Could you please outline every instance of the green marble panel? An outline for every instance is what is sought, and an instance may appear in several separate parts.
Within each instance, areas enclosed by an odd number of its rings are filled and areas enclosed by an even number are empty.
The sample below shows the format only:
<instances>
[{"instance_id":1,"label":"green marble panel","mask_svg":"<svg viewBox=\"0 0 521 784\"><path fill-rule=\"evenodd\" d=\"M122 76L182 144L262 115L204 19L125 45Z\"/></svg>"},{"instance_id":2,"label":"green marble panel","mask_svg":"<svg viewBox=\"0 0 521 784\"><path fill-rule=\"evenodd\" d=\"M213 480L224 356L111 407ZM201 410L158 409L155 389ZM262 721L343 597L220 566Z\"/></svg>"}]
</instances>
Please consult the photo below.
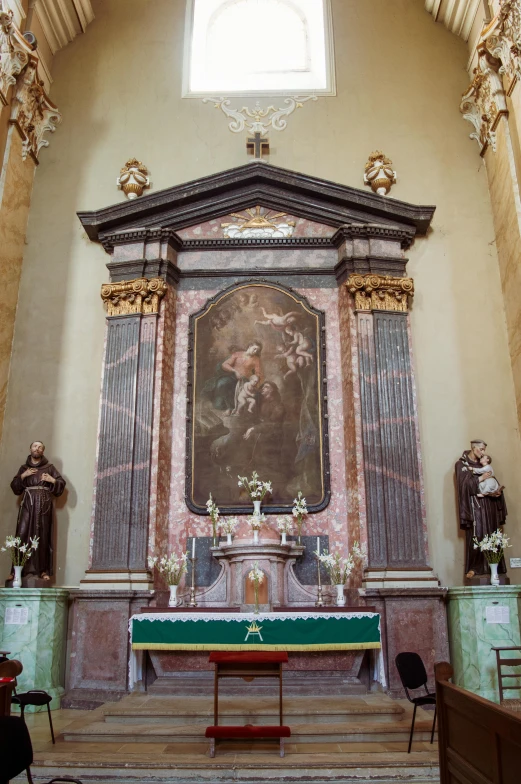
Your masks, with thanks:
<instances>
[{"instance_id":1,"label":"green marble panel","mask_svg":"<svg viewBox=\"0 0 521 784\"><path fill-rule=\"evenodd\" d=\"M0 649L10 651L9 658L21 660L24 669L18 680L18 690L22 692L31 689L43 689L53 696L51 709L58 709L64 690L65 660L68 605L68 590L58 588L45 588L41 589L25 588L18 589L8 588L0 588ZM8 608L28 608L28 622L24 624L5 624L6 612ZM32 708L27 711L41 710Z\"/></svg>"},{"instance_id":2,"label":"green marble panel","mask_svg":"<svg viewBox=\"0 0 521 784\"><path fill-rule=\"evenodd\" d=\"M448 615L451 662L454 669L454 681L457 685L494 702L499 702L498 678L495 652L491 647L498 646L521 646L520 612L521 596L521 586L481 586L448 588ZM488 606L509 608L510 624L487 623L485 610ZM515 698L521 697L521 691L511 691L505 696ZM521 672L521 667L509 670Z\"/></svg>"}]
</instances>

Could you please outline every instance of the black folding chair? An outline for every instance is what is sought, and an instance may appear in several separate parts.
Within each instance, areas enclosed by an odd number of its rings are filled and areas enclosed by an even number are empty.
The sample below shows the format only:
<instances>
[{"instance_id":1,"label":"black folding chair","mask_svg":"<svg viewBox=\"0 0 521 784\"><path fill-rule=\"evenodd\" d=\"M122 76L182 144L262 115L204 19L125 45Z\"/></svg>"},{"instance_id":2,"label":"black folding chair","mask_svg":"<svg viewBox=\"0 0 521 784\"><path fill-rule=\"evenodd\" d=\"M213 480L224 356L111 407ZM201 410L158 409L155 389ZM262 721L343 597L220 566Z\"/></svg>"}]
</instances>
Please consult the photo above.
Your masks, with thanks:
<instances>
[{"instance_id":1,"label":"black folding chair","mask_svg":"<svg viewBox=\"0 0 521 784\"><path fill-rule=\"evenodd\" d=\"M12 716L1 716L0 721L0 784L8 784L10 780L14 778L25 770L29 784L33 784L30 767L33 761L33 754L30 736L24 721L20 717Z\"/></svg>"},{"instance_id":2,"label":"black folding chair","mask_svg":"<svg viewBox=\"0 0 521 784\"><path fill-rule=\"evenodd\" d=\"M413 715L409 740L408 753L410 753L411 749L417 706L436 705L436 694L428 692L427 683L427 674L421 657L416 652L404 652L397 655L395 659L395 663L403 686L408 700L414 705ZM418 689L424 687L425 694L417 697L411 697L409 691ZM436 719L436 707L435 708L431 736L431 745L433 742Z\"/></svg>"},{"instance_id":3,"label":"black folding chair","mask_svg":"<svg viewBox=\"0 0 521 784\"><path fill-rule=\"evenodd\" d=\"M52 740L52 743L55 744L55 739L50 708L50 703L53 697L43 690L29 690L29 691L22 693L15 692L11 699L11 704L15 704L20 705L21 717L24 721L25 719L24 713L27 706L36 706L34 707L46 706L48 714Z\"/></svg>"}]
</instances>

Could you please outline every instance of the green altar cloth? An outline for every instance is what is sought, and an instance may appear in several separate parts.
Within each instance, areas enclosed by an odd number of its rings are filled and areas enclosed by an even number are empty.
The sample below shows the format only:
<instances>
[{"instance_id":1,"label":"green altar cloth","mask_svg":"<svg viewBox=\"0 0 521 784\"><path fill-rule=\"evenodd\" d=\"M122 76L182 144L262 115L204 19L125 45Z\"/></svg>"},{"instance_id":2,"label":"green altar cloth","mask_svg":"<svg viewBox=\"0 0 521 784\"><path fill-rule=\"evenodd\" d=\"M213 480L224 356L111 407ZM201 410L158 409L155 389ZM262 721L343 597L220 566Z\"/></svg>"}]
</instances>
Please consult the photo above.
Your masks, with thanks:
<instances>
[{"instance_id":1,"label":"green altar cloth","mask_svg":"<svg viewBox=\"0 0 521 784\"><path fill-rule=\"evenodd\" d=\"M381 649L380 614L367 612L353 613L260 613L256 615L249 613L197 613L181 613L164 614L146 613L133 616L130 620L132 650L207 650L304 651L370 649Z\"/></svg>"}]
</instances>

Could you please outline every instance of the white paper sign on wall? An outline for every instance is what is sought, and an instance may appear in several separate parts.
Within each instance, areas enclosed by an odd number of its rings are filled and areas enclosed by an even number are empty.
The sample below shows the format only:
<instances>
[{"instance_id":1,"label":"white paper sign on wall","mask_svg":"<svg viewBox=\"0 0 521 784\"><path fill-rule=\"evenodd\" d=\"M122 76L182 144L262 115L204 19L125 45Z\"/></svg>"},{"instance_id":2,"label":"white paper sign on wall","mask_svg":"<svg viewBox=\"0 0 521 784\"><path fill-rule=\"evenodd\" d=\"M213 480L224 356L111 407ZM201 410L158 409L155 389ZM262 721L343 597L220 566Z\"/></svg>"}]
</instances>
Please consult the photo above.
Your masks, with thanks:
<instances>
[{"instance_id":1,"label":"white paper sign on wall","mask_svg":"<svg viewBox=\"0 0 521 784\"><path fill-rule=\"evenodd\" d=\"M510 558L510 568L521 568L521 558Z\"/></svg>"},{"instance_id":2,"label":"white paper sign on wall","mask_svg":"<svg viewBox=\"0 0 521 784\"><path fill-rule=\"evenodd\" d=\"M495 605L485 607L486 613L486 622L489 624L510 624L510 611L508 606Z\"/></svg>"},{"instance_id":3,"label":"white paper sign on wall","mask_svg":"<svg viewBox=\"0 0 521 784\"><path fill-rule=\"evenodd\" d=\"M4 621L5 625L26 625L28 622L29 612L28 607L18 606L16 607L8 607L6 608Z\"/></svg>"}]
</instances>

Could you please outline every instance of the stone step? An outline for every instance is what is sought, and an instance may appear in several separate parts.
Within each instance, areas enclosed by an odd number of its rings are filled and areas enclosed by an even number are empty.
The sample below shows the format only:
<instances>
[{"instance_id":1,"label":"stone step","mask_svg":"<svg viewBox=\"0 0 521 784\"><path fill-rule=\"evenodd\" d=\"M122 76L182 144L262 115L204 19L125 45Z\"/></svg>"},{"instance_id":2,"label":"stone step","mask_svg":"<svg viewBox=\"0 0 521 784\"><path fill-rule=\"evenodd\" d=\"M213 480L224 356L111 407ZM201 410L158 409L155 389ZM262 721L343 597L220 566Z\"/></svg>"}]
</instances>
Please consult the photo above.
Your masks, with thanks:
<instances>
[{"instance_id":1,"label":"stone step","mask_svg":"<svg viewBox=\"0 0 521 784\"><path fill-rule=\"evenodd\" d=\"M63 738L66 742L111 743L205 743L203 725L194 723L181 725L154 723L137 724L104 722L93 722L79 727L69 727L63 730ZM291 726L292 733L290 742L298 744L305 743L334 743L406 741L409 737L410 726L408 722L398 721L379 724L361 721L357 723L343 722L317 723L293 723L288 717L284 720ZM417 719L415 729L415 740L426 741L430 740L431 722L423 719ZM268 723L256 717L251 718L249 723L256 724Z\"/></svg>"}]
</instances>

